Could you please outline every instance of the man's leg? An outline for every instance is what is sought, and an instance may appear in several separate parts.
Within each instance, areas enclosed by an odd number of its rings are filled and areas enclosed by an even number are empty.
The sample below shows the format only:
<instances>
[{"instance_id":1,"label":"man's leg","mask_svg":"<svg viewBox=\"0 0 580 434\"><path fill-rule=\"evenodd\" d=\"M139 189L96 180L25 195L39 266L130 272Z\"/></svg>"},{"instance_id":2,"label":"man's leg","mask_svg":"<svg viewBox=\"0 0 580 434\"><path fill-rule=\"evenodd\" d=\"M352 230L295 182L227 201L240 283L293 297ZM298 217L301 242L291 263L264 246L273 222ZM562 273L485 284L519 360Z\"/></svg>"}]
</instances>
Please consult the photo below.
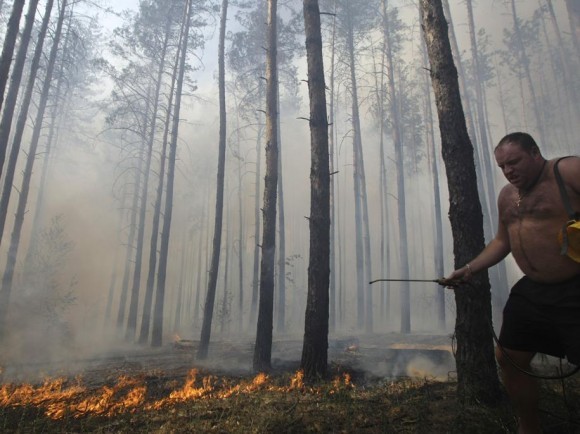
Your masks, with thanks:
<instances>
[{"instance_id":1,"label":"man's leg","mask_svg":"<svg viewBox=\"0 0 580 434\"><path fill-rule=\"evenodd\" d=\"M526 370L530 370L530 363L535 353L511 350L504 348L496 347L495 351L497 360L500 366L503 383L511 400L515 407L519 422L519 427L518 432L521 434L532 434L541 433L540 421L538 411L538 402L539 394L536 379L522 372L515 367L514 363L519 367Z\"/></svg>"}]
</instances>

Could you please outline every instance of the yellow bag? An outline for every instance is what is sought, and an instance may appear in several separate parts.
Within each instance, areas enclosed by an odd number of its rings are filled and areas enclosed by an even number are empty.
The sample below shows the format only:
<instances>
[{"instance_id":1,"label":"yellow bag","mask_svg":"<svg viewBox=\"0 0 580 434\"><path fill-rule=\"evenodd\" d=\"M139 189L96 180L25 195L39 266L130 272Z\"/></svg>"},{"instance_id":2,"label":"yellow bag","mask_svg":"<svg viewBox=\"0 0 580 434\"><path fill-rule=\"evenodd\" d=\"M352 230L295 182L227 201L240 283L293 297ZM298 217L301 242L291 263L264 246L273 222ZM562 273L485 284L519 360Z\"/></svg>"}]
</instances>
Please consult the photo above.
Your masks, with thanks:
<instances>
[{"instance_id":1,"label":"yellow bag","mask_svg":"<svg viewBox=\"0 0 580 434\"><path fill-rule=\"evenodd\" d=\"M572 207L562 178L559 171L558 166L561 160L568 157L562 157L556 161L553 168L555 176L560 192L563 204L564 207L569 217L569 219L567 223L563 225L562 229L558 235L558 239L561 246L561 255L566 255L575 261L580 263L580 212L575 212Z\"/></svg>"},{"instance_id":2,"label":"yellow bag","mask_svg":"<svg viewBox=\"0 0 580 434\"><path fill-rule=\"evenodd\" d=\"M571 220L563 227L558 236L558 239L562 248L561 253L562 255L566 255L575 261L580 263L580 221Z\"/></svg>"}]
</instances>

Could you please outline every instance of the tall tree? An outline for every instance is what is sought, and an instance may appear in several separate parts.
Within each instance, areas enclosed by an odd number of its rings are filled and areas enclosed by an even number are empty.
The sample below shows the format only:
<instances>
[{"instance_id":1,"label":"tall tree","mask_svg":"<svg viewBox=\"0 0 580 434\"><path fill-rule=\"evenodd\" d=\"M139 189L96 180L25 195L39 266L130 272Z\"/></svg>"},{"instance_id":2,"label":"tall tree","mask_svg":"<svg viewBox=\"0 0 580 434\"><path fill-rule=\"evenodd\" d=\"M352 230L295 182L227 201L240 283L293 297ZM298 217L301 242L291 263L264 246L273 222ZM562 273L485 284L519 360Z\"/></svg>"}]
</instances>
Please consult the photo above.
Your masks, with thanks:
<instances>
[{"instance_id":1,"label":"tall tree","mask_svg":"<svg viewBox=\"0 0 580 434\"><path fill-rule=\"evenodd\" d=\"M466 0L472 56L473 81L475 89L475 101L478 137L477 161L481 167L478 174L481 178L479 190L482 203L489 212L489 217L485 220L492 223L488 228L489 240L493 235L493 230L498 224L498 211L496 197L497 193L492 173L492 151L487 132L488 124L485 106L486 95L484 85L484 78L483 73L484 67L478 47L472 0ZM507 281L505 263L501 262L491 272L494 285L494 305L499 313L507 300ZM485 180L485 188L482 187Z\"/></svg>"},{"instance_id":2,"label":"tall tree","mask_svg":"<svg viewBox=\"0 0 580 434\"><path fill-rule=\"evenodd\" d=\"M456 267L465 263L484 248L483 224L481 206L478 197L472 145L468 135L462 108L456 70L453 60L441 0L420 0L421 23L431 67L430 72L438 113L443 157L447 174L450 202L449 214L452 228L455 263ZM458 378L458 395L460 402L467 404L481 403L490 405L496 403L499 396L499 382L493 352L493 343L490 326L491 316L491 295L487 272L475 276L473 286L463 286L455 291L457 314L455 331L457 339L456 359Z\"/></svg>"},{"instance_id":3,"label":"tall tree","mask_svg":"<svg viewBox=\"0 0 580 434\"><path fill-rule=\"evenodd\" d=\"M0 111L3 104L5 89L9 74L10 66L12 62L13 54L18 34L20 20L25 1L14 1L11 14L8 21L6 34L4 38L2 53L0 57Z\"/></svg>"},{"instance_id":4,"label":"tall tree","mask_svg":"<svg viewBox=\"0 0 580 434\"><path fill-rule=\"evenodd\" d=\"M218 275L221 246L223 214L224 188L225 174L226 130L227 121L226 116L225 73L225 41L228 0L222 0L221 10L219 43L218 54L218 78L220 118L219 135L219 143L215 215L214 232L211 263L209 273L209 279L205 302L203 321L200 342L197 354L198 358L203 359L207 357L211 332L211 328Z\"/></svg>"},{"instance_id":5,"label":"tall tree","mask_svg":"<svg viewBox=\"0 0 580 434\"><path fill-rule=\"evenodd\" d=\"M328 332L329 328L329 285L330 263L330 186L328 128L322 46L319 5L317 0L303 0L308 70L308 80L310 107L311 155L311 169L310 176L311 190L309 227L310 231L310 248L308 274L308 291L301 367L306 379L313 380L327 375Z\"/></svg>"},{"instance_id":6,"label":"tall tree","mask_svg":"<svg viewBox=\"0 0 580 434\"><path fill-rule=\"evenodd\" d=\"M254 350L253 367L256 371L270 369L272 341L275 252L276 218L278 170L278 102L277 33L277 0L268 0L267 30L266 93L266 169L263 202L263 225L260 272L260 286L256 340Z\"/></svg>"},{"instance_id":7,"label":"tall tree","mask_svg":"<svg viewBox=\"0 0 580 434\"><path fill-rule=\"evenodd\" d=\"M429 77L425 74L424 86L425 102L425 118L427 142L429 148L433 189L434 209L435 226L434 243L434 250L435 270L437 276L444 276L444 256L443 233L441 198L439 183L439 167L437 163L437 156L435 143L434 122L432 111L431 88L429 81ZM435 304L437 319L437 325L440 330L445 330L446 321L445 302L445 288L439 286L435 298ZM426 69L428 69L428 59L424 39L422 39L422 59Z\"/></svg>"},{"instance_id":8,"label":"tall tree","mask_svg":"<svg viewBox=\"0 0 580 434\"><path fill-rule=\"evenodd\" d=\"M35 160L47 103L60 42L67 4L67 0L62 0L58 20L51 47L35 119L34 126L24 171L22 184L19 194L17 208L6 263L2 280L0 303L0 335L4 323L8 300L12 287L15 267L26 210L33 168ZM36 50L42 50L43 44L39 41L44 41L45 35L41 34ZM12 149L19 149L21 137L16 137ZM20 109L28 111L28 107L24 106ZM35 81L34 73L30 80ZM12 189L12 181L8 188Z\"/></svg>"},{"instance_id":9,"label":"tall tree","mask_svg":"<svg viewBox=\"0 0 580 434\"><path fill-rule=\"evenodd\" d=\"M186 66L187 50L189 39L189 32L194 8L192 0L187 0L185 4L182 29L179 48L180 56L178 72L176 83L176 92L171 134L171 138L168 162L165 207L159 258L159 265L157 279L157 288L154 311L151 343L155 348L162 345L165 293L171 224L173 208L173 197L178 136L180 119L181 99L183 91L184 78Z\"/></svg>"},{"instance_id":10,"label":"tall tree","mask_svg":"<svg viewBox=\"0 0 580 434\"><path fill-rule=\"evenodd\" d=\"M574 0L565 0L570 25L570 29L573 43L575 48L578 59L580 59L580 5L578 1Z\"/></svg>"},{"instance_id":11,"label":"tall tree","mask_svg":"<svg viewBox=\"0 0 580 434\"><path fill-rule=\"evenodd\" d=\"M394 147L397 172L397 191L400 267L401 279L409 280L408 244L407 239L407 219L404 166L404 151L401 116L399 108L400 96L395 87L395 66L393 50L393 43L390 31L390 23L387 11L387 1L383 0L384 13L383 20L383 26L385 57L385 72L387 77L388 113L392 125L391 134ZM401 306L400 331L408 334L411 330L410 293L410 287L408 282L402 282L401 291Z\"/></svg>"},{"instance_id":12,"label":"tall tree","mask_svg":"<svg viewBox=\"0 0 580 434\"><path fill-rule=\"evenodd\" d=\"M3 170L14 113L16 109L16 104L22 78L27 55L28 48L35 20L36 11L39 0L30 0L25 20L25 24L21 36L19 46L12 70L9 89L4 102L5 102L0 123L0 174L4 174ZM51 11L52 3L49 8L45 6L45 18L47 15L46 11ZM0 242L2 236L3 226L3 222L0 232ZM40 34L42 30L43 25L41 25Z\"/></svg>"},{"instance_id":13,"label":"tall tree","mask_svg":"<svg viewBox=\"0 0 580 434\"><path fill-rule=\"evenodd\" d=\"M131 299L129 310L125 339L132 341L136 334L139 300L139 295L141 287L141 276L142 272L146 216L148 205L149 180L154 149L157 127L158 112L166 60L171 35L170 30L172 22L169 8L164 18L164 31L160 38L161 42L159 50L156 54L159 58L156 75L154 82L148 85L153 88L146 93L148 102L151 106L149 122L145 122L146 128L145 134L146 140L145 160L144 164L143 177L140 194L141 203L139 207L139 220L137 228L137 243L135 249L134 269L131 292ZM145 9L146 5L142 3L140 7ZM155 8L154 13L159 11Z\"/></svg>"},{"instance_id":14,"label":"tall tree","mask_svg":"<svg viewBox=\"0 0 580 434\"><path fill-rule=\"evenodd\" d=\"M547 143L545 132L545 127L539 105L538 99L531 72L531 63L526 46L526 42L522 30L522 23L517 13L515 0L510 0L511 8L511 13L513 21L513 45L518 63L518 68L522 70L523 77L527 85L530 97L530 104L534 114L535 128L539 132L540 138L542 143Z\"/></svg>"}]
</instances>

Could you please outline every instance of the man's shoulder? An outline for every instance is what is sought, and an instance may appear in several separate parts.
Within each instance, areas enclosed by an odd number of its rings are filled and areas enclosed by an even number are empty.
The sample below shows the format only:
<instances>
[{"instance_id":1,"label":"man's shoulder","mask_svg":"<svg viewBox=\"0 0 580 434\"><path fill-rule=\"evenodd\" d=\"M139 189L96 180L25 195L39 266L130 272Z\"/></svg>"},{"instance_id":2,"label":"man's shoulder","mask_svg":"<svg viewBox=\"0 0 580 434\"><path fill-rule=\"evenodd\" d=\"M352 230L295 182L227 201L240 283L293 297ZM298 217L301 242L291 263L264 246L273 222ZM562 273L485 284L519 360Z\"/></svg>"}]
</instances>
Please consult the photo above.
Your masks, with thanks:
<instances>
[{"instance_id":1,"label":"man's shoulder","mask_svg":"<svg viewBox=\"0 0 580 434\"><path fill-rule=\"evenodd\" d=\"M568 156L557 160L561 160L558 164L558 169L560 173L566 184L570 185L575 191L580 192L580 156Z\"/></svg>"},{"instance_id":2,"label":"man's shoulder","mask_svg":"<svg viewBox=\"0 0 580 434\"><path fill-rule=\"evenodd\" d=\"M514 191L516 189L512 184L508 183L502 187L499 193L499 197L498 197L501 201L502 197L503 197L507 195L512 195Z\"/></svg>"}]
</instances>

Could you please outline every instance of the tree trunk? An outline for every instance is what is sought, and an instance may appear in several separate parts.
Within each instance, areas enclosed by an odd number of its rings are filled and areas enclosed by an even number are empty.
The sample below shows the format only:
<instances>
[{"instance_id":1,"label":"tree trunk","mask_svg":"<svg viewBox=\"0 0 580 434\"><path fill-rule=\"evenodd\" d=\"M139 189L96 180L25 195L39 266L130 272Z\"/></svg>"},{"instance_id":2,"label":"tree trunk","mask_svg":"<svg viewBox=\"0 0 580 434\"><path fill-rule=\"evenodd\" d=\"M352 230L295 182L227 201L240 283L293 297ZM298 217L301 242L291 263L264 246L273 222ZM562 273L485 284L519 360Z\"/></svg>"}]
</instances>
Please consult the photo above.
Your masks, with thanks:
<instances>
[{"instance_id":1,"label":"tree trunk","mask_svg":"<svg viewBox=\"0 0 580 434\"><path fill-rule=\"evenodd\" d=\"M359 151L363 148L358 143L362 141L360 129L360 118L358 114L358 101L354 49L354 33L352 20L347 18L348 33L347 34L347 41L349 60L352 112L353 144L353 176L355 223L355 244L356 278L357 286L356 290L357 298L357 328L362 329L365 325L365 281L364 254L362 204L361 167L360 160L363 158ZM350 18L348 9L345 11Z\"/></svg>"},{"instance_id":2,"label":"tree trunk","mask_svg":"<svg viewBox=\"0 0 580 434\"><path fill-rule=\"evenodd\" d=\"M208 352L210 338L218 275L221 246L223 214L225 168L226 138L226 110L225 87L225 40L228 0L222 0L220 24L220 32L218 53L219 73L219 102L220 112L219 145L216 192L216 198L214 232L211 264L209 272L209 278L204 310L204 317L202 326L200 342L197 354L198 359L206 359Z\"/></svg>"},{"instance_id":3,"label":"tree trunk","mask_svg":"<svg viewBox=\"0 0 580 434\"><path fill-rule=\"evenodd\" d=\"M142 146L138 159L134 177L134 188L131 207L128 211L129 213L129 232L126 247L123 276L119 304L117 319L117 328L120 332L124 329L127 301L132 264L131 257L133 256L133 252L136 230L137 214L138 194L141 181L143 158L144 149Z\"/></svg>"},{"instance_id":4,"label":"tree trunk","mask_svg":"<svg viewBox=\"0 0 580 434\"><path fill-rule=\"evenodd\" d=\"M151 318L153 303L153 297L155 286L155 280L157 265L157 247L159 239L159 230L164 187L165 183L165 174L167 158L167 147L170 129L171 130L172 108L175 91L177 76L179 68L179 49L174 64L171 80L171 84L168 98L163 132L162 147L160 155L158 180L155 203L153 209L153 216L151 232L148 267L148 271L141 324L138 342L143 345L148 341L151 322Z\"/></svg>"},{"instance_id":5,"label":"tree trunk","mask_svg":"<svg viewBox=\"0 0 580 434\"><path fill-rule=\"evenodd\" d=\"M30 145L24 170L22 183L8 253L6 265L4 271L0 296L0 336L3 331L9 297L12 287L15 266L26 209L30 187L33 166L36 159L36 153L41 131L53 73L61 37L67 0L62 0L58 20L48 61L35 121ZM40 33L37 50L42 50L45 34ZM19 147L21 138L13 143L13 149ZM28 106L23 106L21 110L28 112ZM29 79L35 81L34 73Z\"/></svg>"},{"instance_id":6,"label":"tree trunk","mask_svg":"<svg viewBox=\"0 0 580 434\"><path fill-rule=\"evenodd\" d=\"M530 94L532 107L536 123L536 128L540 135L541 143L549 143L547 142L544 130L544 125L538 103L535 90L531 76L530 63L525 47L523 38L520 27L520 22L516 11L515 0L511 0L512 15L514 26L514 34L515 34L519 50L519 63L523 68L524 72L524 76L526 80Z\"/></svg>"},{"instance_id":7,"label":"tree trunk","mask_svg":"<svg viewBox=\"0 0 580 434\"><path fill-rule=\"evenodd\" d=\"M485 209L489 209L489 220L492 224L488 231L490 241L493 237L494 229L498 227L498 221L497 194L494 181L492 162L492 147L490 147L487 132L487 113L485 109L485 91L482 84L481 69L477 45L476 32L472 3L472 0L467 0L466 2L468 17L474 75L474 82L476 93L476 103L479 137L479 154L483 164L480 170L482 184L485 179L487 189L482 186L480 190L481 196L485 195L483 203L487 205ZM508 288L507 275L505 264L506 263L502 262L491 270L491 277L493 282L494 304L497 313L500 315L507 299L508 291L505 289Z\"/></svg>"},{"instance_id":8,"label":"tree trunk","mask_svg":"<svg viewBox=\"0 0 580 434\"><path fill-rule=\"evenodd\" d=\"M569 61L569 59L564 50L565 45L563 40L561 34L557 21L552 2L551 0L546 0L547 5L550 18L557 40L558 53L560 58L560 64L562 65L564 74L564 83L566 91L570 93L568 97L574 110L577 119L580 119L580 105L578 102L577 91L572 79L573 75Z\"/></svg>"},{"instance_id":9,"label":"tree trunk","mask_svg":"<svg viewBox=\"0 0 580 434\"><path fill-rule=\"evenodd\" d=\"M394 77L395 73L388 19L385 13L383 27L386 55L387 83L389 106L389 113L392 124L392 138L395 151L395 158L397 170L397 190L398 212L399 244L400 266L400 279L409 280L409 274L408 245L406 222L406 205L403 148L401 129L401 124L398 106L398 102L399 98L396 93ZM409 333L411 329L410 298L410 287L409 282L401 282L401 308L400 329L401 333ZM386 0L384 6L386 11Z\"/></svg>"},{"instance_id":10,"label":"tree trunk","mask_svg":"<svg viewBox=\"0 0 580 434\"><path fill-rule=\"evenodd\" d=\"M144 158L144 163L140 161L141 182L135 191L134 204L135 205L136 223L135 231L137 238L134 253L130 260L134 263L133 272L133 277L131 289L128 293L129 299L129 308L125 331L125 340L132 342L135 336L137 317L137 312L140 284L142 266L141 262L143 247L143 240L147 200L146 196L148 188L152 153L152 147L145 146L145 142L148 132L148 124L151 118L150 99L150 88L146 93L147 97L145 106L142 117L139 146L141 147L140 158Z\"/></svg>"},{"instance_id":11,"label":"tree trunk","mask_svg":"<svg viewBox=\"0 0 580 434\"><path fill-rule=\"evenodd\" d=\"M179 117L186 62L189 30L191 19L193 12L192 0L188 0L186 4L186 8L184 12L184 21L180 46L180 55L181 55L178 75L176 85L176 93L172 127L170 148L168 161L165 208L160 250L159 265L157 280L157 290L155 300L155 305L153 318L152 339L152 346L157 347L162 346L163 327L163 317L166 279L171 224L173 204L173 194L177 145L178 134L180 117Z\"/></svg>"},{"instance_id":12,"label":"tree trunk","mask_svg":"<svg viewBox=\"0 0 580 434\"><path fill-rule=\"evenodd\" d=\"M329 328L332 332L337 326L337 299L338 297L336 287L337 274L336 271L337 266L336 261L336 219L338 215L335 208L335 180L334 159L335 143L334 136L335 132L333 122L334 124L335 72L335 57L336 49L335 45L336 37L336 14L337 6L335 1L334 6L334 13L332 26L331 49L329 95L330 93L328 131L329 148L329 162L330 166L329 170L331 174L329 189L330 199L330 260L329 295Z\"/></svg>"},{"instance_id":13,"label":"tree trunk","mask_svg":"<svg viewBox=\"0 0 580 434\"><path fill-rule=\"evenodd\" d=\"M254 246L253 261L252 284L252 293L250 311L250 329L255 325L257 312L259 287L260 259L260 198L261 160L262 128L261 124L258 129L256 143L256 161L254 199L255 199L254 208Z\"/></svg>"},{"instance_id":14,"label":"tree trunk","mask_svg":"<svg viewBox=\"0 0 580 434\"><path fill-rule=\"evenodd\" d=\"M282 163L281 135L280 130L280 120L278 116L278 222L279 226L278 231L278 239L279 243L278 254L278 285L277 313L277 331L282 334L285 330L285 321L286 289L286 271L285 267L286 263L285 222L284 197ZM279 94L277 98L278 110L280 114Z\"/></svg>"},{"instance_id":15,"label":"tree trunk","mask_svg":"<svg viewBox=\"0 0 580 434\"><path fill-rule=\"evenodd\" d=\"M25 61L35 19L36 10L39 0L30 0L25 20L25 24L21 35L17 53L12 70L9 89L7 93L0 123L0 175L2 174L4 165L13 116L16 109L16 104L24 69ZM51 11L52 5L50 9L45 8L45 11ZM1 242L2 232L0 232L0 240ZM50 13L46 13L44 14L50 16Z\"/></svg>"},{"instance_id":16,"label":"tree trunk","mask_svg":"<svg viewBox=\"0 0 580 434\"><path fill-rule=\"evenodd\" d=\"M308 80L310 107L311 153L311 171L310 175L311 187L310 217L309 221L310 237L308 277L308 291L301 367L307 380L311 381L327 375L327 369L329 314L330 235L330 190L328 124L326 108L326 90L324 74L319 6L317 0L303 0L308 72Z\"/></svg>"},{"instance_id":17,"label":"tree trunk","mask_svg":"<svg viewBox=\"0 0 580 434\"><path fill-rule=\"evenodd\" d=\"M577 57L580 59L580 3L576 0L565 0L567 9L572 39L576 52Z\"/></svg>"},{"instance_id":18,"label":"tree trunk","mask_svg":"<svg viewBox=\"0 0 580 434\"><path fill-rule=\"evenodd\" d=\"M26 19L26 24L21 43L12 73L10 88L6 99L6 103L0 124L0 171L4 176L4 186L0 203L0 244L3 238L5 223L7 216L9 199L13 186L14 173L22 139L28 116L28 112L41 59L42 53L54 0L48 0L46 4L42 24L39 30L34 54L31 62L28 82L20 106L19 115L16 124L16 130L12 142L12 146L6 170L3 170L13 117L20 84L35 13L29 9Z\"/></svg>"},{"instance_id":19,"label":"tree trunk","mask_svg":"<svg viewBox=\"0 0 580 434\"><path fill-rule=\"evenodd\" d=\"M244 283L244 265L245 239L243 212L243 183L241 146L240 139L239 113L236 110L236 129L237 155L238 164L237 165L238 191L237 200L238 198L238 235L239 239L238 250L238 320L238 333L243 333Z\"/></svg>"},{"instance_id":20,"label":"tree trunk","mask_svg":"<svg viewBox=\"0 0 580 434\"><path fill-rule=\"evenodd\" d=\"M434 241L434 259L436 276L444 277L444 255L442 214L441 197L439 183L439 170L437 162L437 155L435 143L434 122L432 111L431 90L429 78L425 73L424 89L425 99L425 114L426 138L431 166L431 176L433 188L435 228ZM445 330L446 321L445 300L445 288L441 286L437 289L435 300L435 305L438 330L442 331ZM423 61L426 70L428 68L428 60L424 39L421 44Z\"/></svg>"},{"instance_id":21,"label":"tree trunk","mask_svg":"<svg viewBox=\"0 0 580 434\"><path fill-rule=\"evenodd\" d=\"M148 92L147 97L147 107L151 98L153 100L153 104L150 117L144 124L144 136L147 140L145 159L145 165L143 173L143 181L140 194L141 202L139 210L139 220L137 228L137 241L135 253L134 269L127 326L125 338L129 341L134 341L137 328L137 321L139 302L139 294L141 287L141 279L143 259L144 240L149 191L149 180L151 169L151 163L153 155L153 147L155 140L156 130L161 89L165 67L165 62L169 41L171 21L169 15L166 20L164 39L161 53L159 53L159 63L153 92ZM148 132L147 129L148 123L150 127Z\"/></svg>"},{"instance_id":22,"label":"tree trunk","mask_svg":"<svg viewBox=\"0 0 580 434\"><path fill-rule=\"evenodd\" d=\"M38 191L35 205L34 216L30 233L30 239L24 263L24 276L28 275L28 269L30 265L32 256L37 251L38 240L42 218L45 218L46 208L45 204L49 170L52 153L52 148L56 138L57 123L60 127L62 118L59 114L60 110L64 104L61 101L63 84L67 79L64 74L65 64L64 55L68 50L72 32L71 24L73 8L69 13L67 33L64 39L63 53L58 74L56 78L56 87L54 92L50 123L48 136L46 142L46 149L43 155L43 162Z\"/></svg>"},{"instance_id":23,"label":"tree trunk","mask_svg":"<svg viewBox=\"0 0 580 434\"><path fill-rule=\"evenodd\" d=\"M275 256L276 211L278 172L278 119L277 108L278 84L277 61L277 0L268 0L267 41L266 82L267 87L266 96L266 169L263 205L263 218L264 216L261 256L261 264L257 329L253 360L253 367L255 371L269 370L271 366L271 357L273 313L274 268Z\"/></svg>"},{"instance_id":24,"label":"tree trunk","mask_svg":"<svg viewBox=\"0 0 580 434\"><path fill-rule=\"evenodd\" d=\"M10 17L7 24L7 28L4 40L2 52L0 59L0 111L2 107L4 99L4 94L12 60L19 29L20 20L25 2L23 1L14 1Z\"/></svg>"},{"instance_id":25,"label":"tree trunk","mask_svg":"<svg viewBox=\"0 0 580 434\"><path fill-rule=\"evenodd\" d=\"M447 173L450 202L449 212L454 244L455 267L459 267L479 253L484 247L483 221L480 201L473 199L478 197L473 150L467 131L463 113L457 78L457 71L453 62L441 0L420 0L421 21L431 66L430 72L438 111L443 157ZM490 326L491 320L491 295L487 272L474 277L474 286L463 286L455 292L457 309L457 315L455 331L457 340L456 358L458 378L458 396L461 403L468 404L496 404L500 394Z\"/></svg>"}]
</instances>

